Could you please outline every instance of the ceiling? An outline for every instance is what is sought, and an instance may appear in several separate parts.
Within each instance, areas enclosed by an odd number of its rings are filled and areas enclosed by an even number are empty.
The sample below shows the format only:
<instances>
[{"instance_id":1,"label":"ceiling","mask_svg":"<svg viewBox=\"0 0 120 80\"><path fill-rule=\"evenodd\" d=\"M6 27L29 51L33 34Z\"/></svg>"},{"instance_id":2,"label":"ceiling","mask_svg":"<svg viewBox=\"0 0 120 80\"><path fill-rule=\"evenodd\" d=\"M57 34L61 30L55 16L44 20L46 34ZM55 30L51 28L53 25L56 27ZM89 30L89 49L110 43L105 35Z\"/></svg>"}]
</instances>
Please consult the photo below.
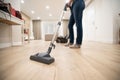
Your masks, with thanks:
<instances>
[{"instance_id":1,"label":"ceiling","mask_svg":"<svg viewBox=\"0 0 120 80\"><path fill-rule=\"evenodd\" d=\"M21 11L23 12L34 20L35 18L35 20L38 19L38 16L40 20L58 20L60 17L61 13L63 10L64 6L66 2L66 0L24 0L24 3L21 3ZM65 19L69 17L70 11L67 11L67 12L64 17ZM49 6L49 9L46 9L46 6ZM34 12L32 15L31 11L35 11Z\"/></svg>"}]
</instances>

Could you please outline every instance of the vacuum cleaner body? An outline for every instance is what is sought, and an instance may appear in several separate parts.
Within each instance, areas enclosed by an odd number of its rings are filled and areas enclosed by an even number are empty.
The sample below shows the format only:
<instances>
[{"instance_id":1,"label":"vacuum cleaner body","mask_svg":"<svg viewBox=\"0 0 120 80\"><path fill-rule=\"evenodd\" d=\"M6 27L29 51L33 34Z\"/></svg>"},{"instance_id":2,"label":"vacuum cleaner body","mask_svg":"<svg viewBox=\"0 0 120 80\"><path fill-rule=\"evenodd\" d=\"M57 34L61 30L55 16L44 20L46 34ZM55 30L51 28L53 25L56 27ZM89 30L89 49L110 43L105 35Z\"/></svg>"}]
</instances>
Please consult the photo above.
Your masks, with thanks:
<instances>
[{"instance_id":1,"label":"vacuum cleaner body","mask_svg":"<svg viewBox=\"0 0 120 80\"><path fill-rule=\"evenodd\" d=\"M56 60L54 58L50 56L51 51L54 47L55 48L54 42L56 38L57 34L58 31L60 26L61 26L62 16L63 18L64 13L67 9L67 5L65 5L64 9L61 15L59 22L57 24L57 28L55 33L50 44L47 52L42 53L38 53L34 55L31 55L30 58L32 60L40 62L47 64L50 64L54 62Z\"/></svg>"}]
</instances>

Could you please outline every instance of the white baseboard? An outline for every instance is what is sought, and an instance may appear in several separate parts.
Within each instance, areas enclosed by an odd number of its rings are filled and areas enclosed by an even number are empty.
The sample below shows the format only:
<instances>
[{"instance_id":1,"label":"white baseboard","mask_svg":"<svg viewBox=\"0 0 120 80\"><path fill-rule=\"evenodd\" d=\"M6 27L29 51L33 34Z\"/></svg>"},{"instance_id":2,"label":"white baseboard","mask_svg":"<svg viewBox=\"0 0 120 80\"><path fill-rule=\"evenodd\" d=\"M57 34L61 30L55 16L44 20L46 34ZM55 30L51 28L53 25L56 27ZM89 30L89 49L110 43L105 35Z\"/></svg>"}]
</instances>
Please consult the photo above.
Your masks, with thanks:
<instances>
[{"instance_id":1,"label":"white baseboard","mask_svg":"<svg viewBox=\"0 0 120 80\"><path fill-rule=\"evenodd\" d=\"M12 45L15 46L22 45L22 42L13 42Z\"/></svg>"},{"instance_id":2,"label":"white baseboard","mask_svg":"<svg viewBox=\"0 0 120 80\"><path fill-rule=\"evenodd\" d=\"M4 48L12 46L11 45L11 43L0 43L0 48Z\"/></svg>"},{"instance_id":3,"label":"white baseboard","mask_svg":"<svg viewBox=\"0 0 120 80\"><path fill-rule=\"evenodd\" d=\"M85 41L89 41L98 42L111 44L116 43L111 40L83 40Z\"/></svg>"},{"instance_id":4,"label":"white baseboard","mask_svg":"<svg viewBox=\"0 0 120 80\"><path fill-rule=\"evenodd\" d=\"M115 43L111 40L105 40L100 42L112 44Z\"/></svg>"}]
</instances>

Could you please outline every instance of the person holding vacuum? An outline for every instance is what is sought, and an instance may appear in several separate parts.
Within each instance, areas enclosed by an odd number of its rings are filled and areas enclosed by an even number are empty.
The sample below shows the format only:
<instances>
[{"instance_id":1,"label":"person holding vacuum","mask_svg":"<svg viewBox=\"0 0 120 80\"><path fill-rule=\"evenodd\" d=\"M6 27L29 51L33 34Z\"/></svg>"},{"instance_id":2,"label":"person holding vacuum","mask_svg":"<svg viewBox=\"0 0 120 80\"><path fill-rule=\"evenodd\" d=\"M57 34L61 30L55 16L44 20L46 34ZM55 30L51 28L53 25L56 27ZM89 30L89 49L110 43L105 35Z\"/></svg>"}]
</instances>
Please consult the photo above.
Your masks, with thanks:
<instances>
[{"instance_id":1,"label":"person holding vacuum","mask_svg":"<svg viewBox=\"0 0 120 80\"><path fill-rule=\"evenodd\" d=\"M70 39L69 43L64 46L69 46L71 48L80 48L80 47L82 44L83 32L82 25L82 21L83 11L85 7L85 5L84 0L71 0L66 4L67 6L68 7L69 7L71 11L71 14L68 26L69 32L69 39ZM74 34L73 27L76 22L77 31L77 35L76 42L74 45Z\"/></svg>"}]
</instances>

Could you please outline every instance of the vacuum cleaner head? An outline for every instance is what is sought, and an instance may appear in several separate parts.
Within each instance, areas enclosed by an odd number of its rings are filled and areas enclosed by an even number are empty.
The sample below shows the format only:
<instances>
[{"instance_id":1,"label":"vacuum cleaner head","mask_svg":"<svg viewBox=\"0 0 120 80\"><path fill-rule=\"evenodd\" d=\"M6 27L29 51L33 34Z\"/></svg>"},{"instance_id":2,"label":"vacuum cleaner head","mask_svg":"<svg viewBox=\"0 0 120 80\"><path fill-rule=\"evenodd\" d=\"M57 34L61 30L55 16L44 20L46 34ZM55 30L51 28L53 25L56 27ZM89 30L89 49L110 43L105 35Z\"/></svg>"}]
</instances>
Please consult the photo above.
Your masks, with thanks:
<instances>
[{"instance_id":1,"label":"vacuum cleaner head","mask_svg":"<svg viewBox=\"0 0 120 80\"><path fill-rule=\"evenodd\" d=\"M36 61L47 64L50 64L54 62L56 60L47 53L38 53L34 55L32 55L31 54L30 59Z\"/></svg>"}]
</instances>

